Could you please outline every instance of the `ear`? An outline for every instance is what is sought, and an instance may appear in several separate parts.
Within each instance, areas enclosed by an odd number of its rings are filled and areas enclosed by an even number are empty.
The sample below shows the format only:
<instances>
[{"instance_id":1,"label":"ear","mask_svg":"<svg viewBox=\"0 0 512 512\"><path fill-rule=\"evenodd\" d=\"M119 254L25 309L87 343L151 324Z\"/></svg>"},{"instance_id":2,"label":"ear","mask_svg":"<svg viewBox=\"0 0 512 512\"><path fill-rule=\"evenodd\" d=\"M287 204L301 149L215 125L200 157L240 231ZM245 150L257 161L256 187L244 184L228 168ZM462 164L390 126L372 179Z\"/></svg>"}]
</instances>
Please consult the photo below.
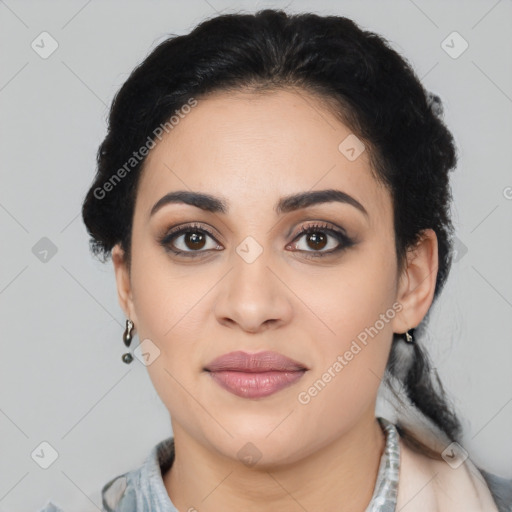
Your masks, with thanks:
<instances>
[{"instance_id":1,"label":"ear","mask_svg":"<svg viewBox=\"0 0 512 512\"><path fill-rule=\"evenodd\" d=\"M133 300L129 268L125 259L125 254L119 243L112 248L112 260L114 267L118 296L118 301L126 316L126 317L130 319L137 325L137 320Z\"/></svg>"},{"instance_id":2,"label":"ear","mask_svg":"<svg viewBox=\"0 0 512 512\"><path fill-rule=\"evenodd\" d=\"M400 277L397 296L397 301L404 307L393 319L393 331L397 333L404 333L409 329L417 327L427 313L432 303L435 290L438 267L438 248L437 237L433 229L426 229L415 247L409 250L407 257L407 265Z\"/></svg>"}]
</instances>

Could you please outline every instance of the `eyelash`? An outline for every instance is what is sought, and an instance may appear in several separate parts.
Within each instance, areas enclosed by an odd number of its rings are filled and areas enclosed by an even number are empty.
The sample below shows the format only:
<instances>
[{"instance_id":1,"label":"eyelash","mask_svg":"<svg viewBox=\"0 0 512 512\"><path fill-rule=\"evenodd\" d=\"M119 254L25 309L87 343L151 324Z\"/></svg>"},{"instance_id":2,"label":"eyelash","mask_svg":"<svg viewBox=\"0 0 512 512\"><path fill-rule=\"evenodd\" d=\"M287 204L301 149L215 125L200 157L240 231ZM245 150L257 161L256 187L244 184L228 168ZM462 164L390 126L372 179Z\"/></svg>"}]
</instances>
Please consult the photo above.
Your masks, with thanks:
<instances>
[{"instance_id":1,"label":"eyelash","mask_svg":"<svg viewBox=\"0 0 512 512\"><path fill-rule=\"evenodd\" d=\"M316 258L328 256L343 251L347 249L355 244L354 240L349 237L344 233L336 229L330 228L328 224L315 224L302 227L293 240L293 243L303 236L307 234L322 232L330 235L338 241L340 245L336 248L329 251L298 251L306 253L305 258ZM159 244L166 250L176 255L194 258L208 251L186 251L178 250L173 248L171 242L182 235L190 232L207 234L218 243L215 238L214 234L207 228L198 224L191 224L173 229L168 232L158 240Z\"/></svg>"}]
</instances>

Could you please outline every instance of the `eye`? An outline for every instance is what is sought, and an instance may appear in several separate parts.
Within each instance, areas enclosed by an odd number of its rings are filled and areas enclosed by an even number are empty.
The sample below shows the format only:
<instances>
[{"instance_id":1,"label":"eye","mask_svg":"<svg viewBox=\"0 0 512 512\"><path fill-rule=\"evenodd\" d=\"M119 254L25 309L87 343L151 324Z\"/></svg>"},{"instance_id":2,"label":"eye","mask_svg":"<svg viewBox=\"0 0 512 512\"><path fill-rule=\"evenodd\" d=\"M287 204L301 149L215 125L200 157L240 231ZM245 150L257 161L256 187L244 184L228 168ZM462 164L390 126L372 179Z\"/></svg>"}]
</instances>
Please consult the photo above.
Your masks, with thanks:
<instances>
[{"instance_id":1,"label":"eye","mask_svg":"<svg viewBox=\"0 0 512 512\"><path fill-rule=\"evenodd\" d=\"M340 230L332 228L329 224L316 224L302 227L299 233L293 240L304 239L304 243L294 243L291 247L297 249L301 252L310 253L307 257L320 257L334 254L351 247L355 242L343 232ZM308 246L311 250L308 251ZM323 250L327 248L329 250Z\"/></svg>"},{"instance_id":2,"label":"eye","mask_svg":"<svg viewBox=\"0 0 512 512\"><path fill-rule=\"evenodd\" d=\"M206 227L196 224L180 226L171 230L164 235L159 241L166 251L169 251L177 255L182 255L188 257L194 257L202 253L208 252L210 250L220 250L223 248L217 242L212 232ZM208 248L208 237L213 241Z\"/></svg>"},{"instance_id":3,"label":"eye","mask_svg":"<svg viewBox=\"0 0 512 512\"><path fill-rule=\"evenodd\" d=\"M326 223L320 224L316 224L302 227L300 231L296 236L293 243L286 247L309 255L305 257L313 258L331 255L343 251L356 243L342 231ZM191 224L183 226L179 226L168 231L157 241L163 246L165 250L179 256L190 257L195 257L208 252L222 250L223 248L217 241L213 233L207 228L199 224ZM300 244L300 238L305 240Z\"/></svg>"}]
</instances>

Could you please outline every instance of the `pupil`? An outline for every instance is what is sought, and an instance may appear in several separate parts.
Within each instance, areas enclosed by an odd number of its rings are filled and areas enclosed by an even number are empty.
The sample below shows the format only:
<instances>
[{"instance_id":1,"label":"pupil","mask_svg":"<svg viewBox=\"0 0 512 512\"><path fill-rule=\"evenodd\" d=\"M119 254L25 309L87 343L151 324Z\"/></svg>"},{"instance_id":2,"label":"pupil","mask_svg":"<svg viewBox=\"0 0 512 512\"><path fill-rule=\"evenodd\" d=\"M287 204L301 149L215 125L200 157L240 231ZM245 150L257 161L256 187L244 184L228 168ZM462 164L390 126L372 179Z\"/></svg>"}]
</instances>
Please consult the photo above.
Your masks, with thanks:
<instances>
[{"instance_id":1,"label":"pupil","mask_svg":"<svg viewBox=\"0 0 512 512\"><path fill-rule=\"evenodd\" d=\"M204 237L203 235L196 232L191 232L193 233L188 233L186 236L186 242L189 243L189 242L194 246L191 248L198 249L199 249L203 247L205 242Z\"/></svg>"},{"instance_id":2,"label":"pupil","mask_svg":"<svg viewBox=\"0 0 512 512\"><path fill-rule=\"evenodd\" d=\"M316 244L316 247L313 248L316 250L321 249L325 246L326 238L324 234L320 233L311 233L309 236L309 241L313 241L313 244Z\"/></svg>"}]
</instances>

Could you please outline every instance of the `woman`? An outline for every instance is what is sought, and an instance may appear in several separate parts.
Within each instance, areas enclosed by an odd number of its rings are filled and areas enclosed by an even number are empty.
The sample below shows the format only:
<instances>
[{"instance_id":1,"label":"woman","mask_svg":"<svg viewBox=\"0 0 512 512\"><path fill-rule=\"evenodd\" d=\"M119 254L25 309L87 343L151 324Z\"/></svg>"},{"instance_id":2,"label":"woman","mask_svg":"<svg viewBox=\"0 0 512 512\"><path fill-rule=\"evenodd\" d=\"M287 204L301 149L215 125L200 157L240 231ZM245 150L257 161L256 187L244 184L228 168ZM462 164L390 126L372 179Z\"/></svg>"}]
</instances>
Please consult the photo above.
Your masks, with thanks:
<instances>
[{"instance_id":1,"label":"woman","mask_svg":"<svg viewBox=\"0 0 512 512\"><path fill-rule=\"evenodd\" d=\"M460 445L461 427L420 343L428 315L447 278L452 258L449 175L457 163L453 138L441 119L441 101L423 88L408 63L381 38L345 18L267 10L253 14L227 14L203 22L189 34L164 40L132 73L112 102L107 136L98 150L98 172L84 202L83 215L95 256L112 257L120 303L127 318L123 340L128 347L136 332L141 342L134 355L146 366L156 390L170 413L173 436L156 445L143 465L108 481L102 490L105 511L399 511L510 510L510 492L504 480L476 468ZM375 413L382 380L397 410L395 421ZM122 358L128 365L134 357L128 351Z\"/></svg>"}]
</instances>

